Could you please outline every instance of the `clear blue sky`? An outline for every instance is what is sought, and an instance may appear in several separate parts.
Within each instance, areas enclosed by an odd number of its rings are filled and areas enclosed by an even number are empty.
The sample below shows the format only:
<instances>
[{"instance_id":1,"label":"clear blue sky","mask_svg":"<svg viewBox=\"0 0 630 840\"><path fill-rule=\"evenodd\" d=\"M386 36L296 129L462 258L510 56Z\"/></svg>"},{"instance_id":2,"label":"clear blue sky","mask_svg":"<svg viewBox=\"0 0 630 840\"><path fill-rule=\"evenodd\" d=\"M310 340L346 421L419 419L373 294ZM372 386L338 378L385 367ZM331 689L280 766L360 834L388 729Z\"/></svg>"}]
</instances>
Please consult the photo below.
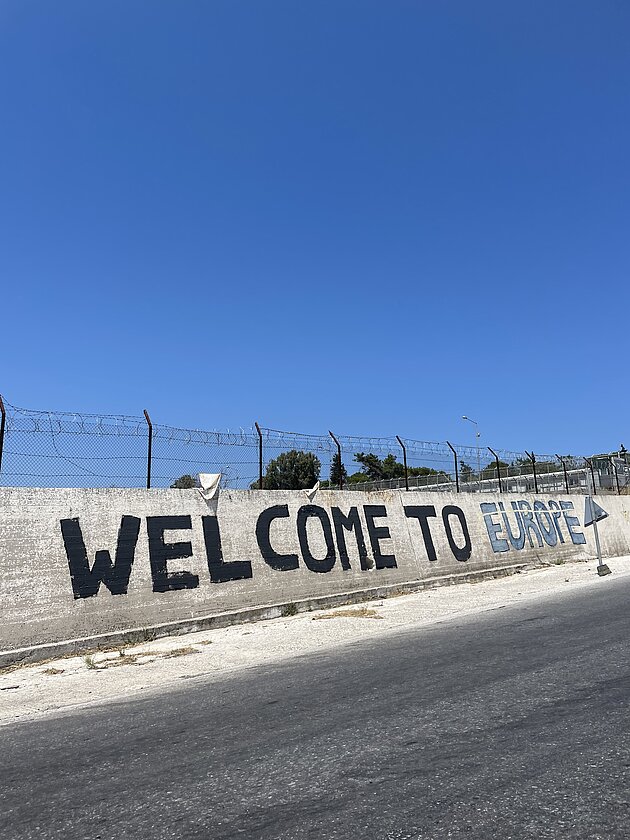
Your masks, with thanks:
<instances>
[{"instance_id":1,"label":"clear blue sky","mask_svg":"<svg viewBox=\"0 0 630 840\"><path fill-rule=\"evenodd\" d=\"M253 423L289 430L401 436L472 443L474 429L460 415L478 419L483 443L511 449L587 453L629 445L628 406L630 219L630 6L621 0L496 2L335 0L57 1L4 0L0 5L0 257L2 317L0 392L13 404L34 408L138 414L147 406L155 422L202 428L248 427Z\"/></svg>"}]
</instances>

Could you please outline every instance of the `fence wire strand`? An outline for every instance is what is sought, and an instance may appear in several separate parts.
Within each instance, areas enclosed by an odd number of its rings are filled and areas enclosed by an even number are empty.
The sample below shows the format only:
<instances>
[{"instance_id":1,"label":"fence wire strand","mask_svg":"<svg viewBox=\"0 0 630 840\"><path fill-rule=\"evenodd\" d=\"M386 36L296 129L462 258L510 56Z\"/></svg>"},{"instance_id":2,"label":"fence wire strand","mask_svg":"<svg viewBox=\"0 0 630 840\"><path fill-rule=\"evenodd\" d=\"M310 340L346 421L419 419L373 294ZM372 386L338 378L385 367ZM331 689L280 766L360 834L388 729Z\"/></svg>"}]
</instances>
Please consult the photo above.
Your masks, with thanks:
<instances>
[{"instance_id":1,"label":"fence wire strand","mask_svg":"<svg viewBox=\"0 0 630 840\"><path fill-rule=\"evenodd\" d=\"M589 492L594 482L596 492L627 492L630 487L630 466L625 451L589 458L535 453L535 463L526 451L495 449L499 464L498 476L495 456L486 448L453 444L457 459L457 473L453 451L446 442L377 436L334 435L339 442L347 489L364 491L403 488L408 485L410 490L477 492ZM17 407L5 402L5 429L0 482L6 486L77 487L144 487L147 479L149 425L144 418L124 415L42 411ZM262 439L264 477L272 461L292 450L310 453L318 459L323 486L327 486L338 445L330 434L308 434L261 427L229 431L211 431L152 424L151 485L155 487L168 487L186 475L194 479L198 473L222 473L222 487L244 489L259 486L259 446ZM360 453L375 456L383 474L367 474L356 456ZM406 480L403 471L404 453L409 471Z\"/></svg>"}]
</instances>

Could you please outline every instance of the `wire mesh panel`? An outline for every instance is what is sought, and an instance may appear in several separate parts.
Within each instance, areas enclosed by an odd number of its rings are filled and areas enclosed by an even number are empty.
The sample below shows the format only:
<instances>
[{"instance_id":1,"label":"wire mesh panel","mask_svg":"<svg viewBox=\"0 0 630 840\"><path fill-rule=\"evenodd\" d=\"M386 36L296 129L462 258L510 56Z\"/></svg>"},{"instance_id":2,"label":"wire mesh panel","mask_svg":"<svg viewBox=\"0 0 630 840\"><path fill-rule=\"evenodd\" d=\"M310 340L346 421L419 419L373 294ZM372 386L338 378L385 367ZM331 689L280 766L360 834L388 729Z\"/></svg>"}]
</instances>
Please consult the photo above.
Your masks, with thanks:
<instances>
[{"instance_id":1,"label":"wire mesh panel","mask_svg":"<svg viewBox=\"0 0 630 840\"><path fill-rule=\"evenodd\" d=\"M404 477L403 456L401 446L396 437L378 437L343 435L338 437L345 455L344 463L347 467L349 477L346 483L348 488L353 490L384 489L394 488L400 485L404 488Z\"/></svg>"},{"instance_id":2,"label":"wire mesh panel","mask_svg":"<svg viewBox=\"0 0 630 840\"><path fill-rule=\"evenodd\" d=\"M149 467L148 452L149 426L145 418L116 415L94 415L32 411L8 405L2 466L2 484L19 486L96 487L145 487ZM183 477L194 477L200 472L221 472L223 486L248 487L256 477L257 438L254 432L208 432L155 425L152 429L151 487L167 487Z\"/></svg>"},{"instance_id":3,"label":"wire mesh panel","mask_svg":"<svg viewBox=\"0 0 630 840\"><path fill-rule=\"evenodd\" d=\"M239 489L248 488L257 478L257 437L254 431L224 432L189 430L160 425L154 427L152 458L152 485L167 487L183 476L195 477L199 473L222 473L221 486Z\"/></svg>"},{"instance_id":4,"label":"wire mesh panel","mask_svg":"<svg viewBox=\"0 0 630 840\"><path fill-rule=\"evenodd\" d=\"M58 487L146 487L149 474L151 487L194 486L198 473L222 473L221 486L244 489L258 487L262 462L263 489L285 486L310 487L320 478L323 487L340 487L360 491L409 487L409 491L544 493L630 493L630 459L623 446L617 454L584 457L547 455L410 439L332 434L305 434L258 427L236 432L192 430L151 423L149 417L26 410L0 402L5 411L5 429L0 480L3 485Z\"/></svg>"},{"instance_id":5,"label":"wire mesh panel","mask_svg":"<svg viewBox=\"0 0 630 840\"><path fill-rule=\"evenodd\" d=\"M261 428L263 452L263 489L276 489L278 471L290 468L290 459L298 458L301 453L306 453L310 458L301 458L296 468L303 479L303 486L313 486L318 479L329 479L332 459L338 449L330 435L313 435L288 432L266 428Z\"/></svg>"},{"instance_id":6,"label":"wire mesh panel","mask_svg":"<svg viewBox=\"0 0 630 840\"><path fill-rule=\"evenodd\" d=\"M19 486L98 487L141 487L146 477L147 449L147 427L144 419L111 415L96 416L73 413L57 413L27 410L8 405L7 412L2 467L2 483Z\"/></svg>"},{"instance_id":7,"label":"wire mesh panel","mask_svg":"<svg viewBox=\"0 0 630 840\"><path fill-rule=\"evenodd\" d=\"M442 491L454 489L454 480L451 470L452 461L445 452L450 454L447 447L439 443L397 438L345 438L352 445L356 454L371 453L377 455L380 462L368 462L368 468L363 467L359 472L369 473L369 478L363 478L349 484L352 489L359 490L390 489L404 488L408 485L410 489L426 489ZM406 479L404 464L406 459L407 464ZM361 461L355 464L355 469L361 466ZM356 447L360 442L361 450Z\"/></svg>"}]
</instances>

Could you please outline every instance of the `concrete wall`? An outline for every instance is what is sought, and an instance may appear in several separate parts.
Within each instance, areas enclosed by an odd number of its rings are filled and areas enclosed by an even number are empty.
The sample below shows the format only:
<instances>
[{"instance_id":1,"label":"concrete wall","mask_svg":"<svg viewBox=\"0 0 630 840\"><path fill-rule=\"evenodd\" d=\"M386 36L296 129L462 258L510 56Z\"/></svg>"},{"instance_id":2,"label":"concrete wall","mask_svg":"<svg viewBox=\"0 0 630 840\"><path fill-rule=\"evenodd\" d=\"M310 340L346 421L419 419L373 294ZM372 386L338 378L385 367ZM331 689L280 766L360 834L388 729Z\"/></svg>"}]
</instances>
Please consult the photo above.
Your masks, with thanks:
<instances>
[{"instance_id":1,"label":"concrete wall","mask_svg":"<svg viewBox=\"0 0 630 840\"><path fill-rule=\"evenodd\" d=\"M303 492L222 491L213 509L196 490L43 489L0 488L0 651L180 620L248 607L280 603L522 563L593 557L592 528L583 528L584 497L556 497L480 496L388 491L370 493L319 491L312 503ZM630 554L630 497L606 497L598 500L611 516L599 524L603 550L608 556Z\"/></svg>"}]
</instances>

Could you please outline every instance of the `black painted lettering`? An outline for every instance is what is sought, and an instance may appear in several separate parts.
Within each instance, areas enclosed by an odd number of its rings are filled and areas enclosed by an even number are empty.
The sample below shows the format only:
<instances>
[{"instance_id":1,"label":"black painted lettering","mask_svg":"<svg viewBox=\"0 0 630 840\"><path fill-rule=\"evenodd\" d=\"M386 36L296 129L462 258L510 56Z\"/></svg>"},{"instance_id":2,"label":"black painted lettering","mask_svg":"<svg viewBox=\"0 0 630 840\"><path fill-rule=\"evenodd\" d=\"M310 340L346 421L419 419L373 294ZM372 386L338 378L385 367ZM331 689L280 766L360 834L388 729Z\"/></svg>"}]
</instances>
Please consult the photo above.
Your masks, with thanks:
<instances>
[{"instance_id":1,"label":"black painted lettering","mask_svg":"<svg viewBox=\"0 0 630 840\"><path fill-rule=\"evenodd\" d=\"M273 506L261 512L258 518L256 526L256 538L263 560L274 570L282 571L293 570L299 567L298 554L289 554L283 555L276 552L271 545L270 536L270 527L273 520L279 518L289 518L288 504Z\"/></svg>"},{"instance_id":2,"label":"black painted lettering","mask_svg":"<svg viewBox=\"0 0 630 840\"><path fill-rule=\"evenodd\" d=\"M192 546L190 542L181 542L168 544L164 542L164 531L169 530L188 530L192 529L191 518L188 514L178 516L163 516L147 517L147 526L150 561L154 592L163 592L196 588L200 582L198 576L188 571L169 572L167 568L168 561L192 556Z\"/></svg>"},{"instance_id":3,"label":"black painted lettering","mask_svg":"<svg viewBox=\"0 0 630 840\"><path fill-rule=\"evenodd\" d=\"M324 573L329 571L333 568L336 558L335 547L330 520L326 512L322 507L308 504L299 508L297 516L297 533L303 559L306 565L311 571ZM315 518L320 522L327 550L326 556L322 559L317 558L312 554L308 541L307 524L308 518Z\"/></svg>"},{"instance_id":4,"label":"black painted lettering","mask_svg":"<svg viewBox=\"0 0 630 840\"><path fill-rule=\"evenodd\" d=\"M369 560L360 518L357 507L351 507L347 516L342 513L340 509L336 507L332 507L332 515L338 551L342 568L345 570L351 569L345 536L344 529L355 533L361 569L366 570L371 567Z\"/></svg>"},{"instance_id":5,"label":"black painted lettering","mask_svg":"<svg viewBox=\"0 0 630 840\"><path fill-rule=\"evenodd\" d=\"M424 505L420 506L404 506L405 515L409 518L414 518L419 521L426 550L429 561L437 561L437 556L428 521L428 517L436 517L436 511L434 506L430 505Z\"/></svg>"},{"instance_id":6,"label":"black painted lettering","mask_svg":"<svg viewBox=\"0 0 630 840\"><path fill-rule=\"evenodd\" d=\"M462 509L453 505L447 505L442 510L442 516L445 529L450 548L457 561L464 562L470 558L472 552L472 548L469 531L464 513ZM464 545L460 547L456 543L453 536L450 520L450 516L455 516L459 521L464 541Z\"/></svg>"},{"instance_id":7,"label":"black painted lettering","mask_svg":"<svg viewBox=\"0 0 630 840\"><path fill-rule=\"evenodd\" d=\"M60 520L61 530L69 567L74 597L76 599L89 597L97 595L101 582L109 590L112 595L127 594L129 580L140 528L140 518L123 515L118 535L114 564L112 566L110 552L106 550L96 551L94 565L90 568L87 556L87 552L78 518Z\"/></svg>"},{"instance_id":8,"label":"black painted lettering","mask_svg":"<svg viewBox=\"0 0 630 840\"><path fill-rule=\"evenodd\" d=\"M202 521L204 540L210 579L214 583L221 583L252 578L252 567L250 562L245 560L228 562L224 562L218 519L214 516L203 516Z\"/></svg>"},{"instance_id":9,"label":"black painted lettering","mask_svg":"<svg viewBox=\"0 0 630 840\"><path fill-rule=\"evenodd\" d=\"M376 568L396 568L397 566L395 555L385 555L381 553L380 546L380 540L391 538L388 526L376 526L374 522L375 518L386 518L387 514L385 506L381 505L364 505L363 509Z\"/></svg>"}]
</instances>

